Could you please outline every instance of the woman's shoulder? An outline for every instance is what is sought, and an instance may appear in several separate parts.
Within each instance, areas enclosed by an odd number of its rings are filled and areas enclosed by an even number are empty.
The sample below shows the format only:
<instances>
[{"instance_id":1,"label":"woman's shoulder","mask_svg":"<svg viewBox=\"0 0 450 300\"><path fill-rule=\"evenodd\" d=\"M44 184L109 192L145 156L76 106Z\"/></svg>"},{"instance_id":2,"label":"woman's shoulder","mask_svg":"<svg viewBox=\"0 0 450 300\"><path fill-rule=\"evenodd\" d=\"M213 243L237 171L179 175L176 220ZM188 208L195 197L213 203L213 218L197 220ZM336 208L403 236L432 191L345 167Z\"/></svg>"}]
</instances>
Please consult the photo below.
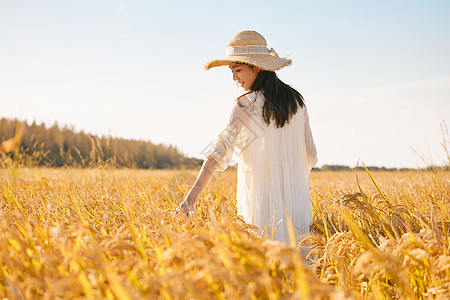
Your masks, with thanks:
<instances>
[{"instance_id":1,"label":"woman's shoulder","mask_svg":"<svg viewBox=\"0 0 450 300\"><path fill-rule=\"evenodd\" d=\"M251 105L254 101L256 97L256 93L254 92L250 92L252 93L245 94L237 99L237 104L241 107L247 107Z\"/></svg>"},{"instance_id":2,"label":"woman's shoulder","mask_svg":"<svg viewBox=\"0 0 450 300\"><path fill-rule=\"evenodd\" d=\"M264 97L262 93L258 92L253 92L246 94L238 99L237 104L241 107L246 108L257 105L262 104L264 104Z\"/></svg>"}]
</instances>

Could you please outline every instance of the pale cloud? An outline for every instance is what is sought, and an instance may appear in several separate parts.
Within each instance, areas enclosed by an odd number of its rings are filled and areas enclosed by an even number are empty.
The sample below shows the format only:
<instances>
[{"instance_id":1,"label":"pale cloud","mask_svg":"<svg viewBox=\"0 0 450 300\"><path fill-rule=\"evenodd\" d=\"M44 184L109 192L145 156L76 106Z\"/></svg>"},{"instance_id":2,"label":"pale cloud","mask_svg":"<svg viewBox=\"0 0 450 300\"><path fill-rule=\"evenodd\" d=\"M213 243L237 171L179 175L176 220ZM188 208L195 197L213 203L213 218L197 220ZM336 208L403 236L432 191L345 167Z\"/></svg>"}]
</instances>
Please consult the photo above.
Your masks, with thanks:
<instances>
[{"instance_id":1,"label":"pale cloud","mask_svg":"<svg viewBox=\"0 0 450 300\"><path fill-rule=\"evenodd\" d=\"M33 59L35 60L31 60L27 61L24 63L25 67L29 68L39 66L43 63L42 62L40 59Z\"/></svg>"},{"instance_id":2,"label":"pale cloud","mask_svg":"<svg viewBox=\"0 0 450 300\"><path fill-rule=\"evenodd\" d=\"M429 88L433 88L450 87L450 76L444 76L442 77L436 77L427 79L412 81L401 83L384 86L379 88L382 90L385 91L401 91L415 89Z\"/></svg>"},{"instance_id":3,"label":"pale cloud","mask_svg":"<svg viewBox=\"0 0 450 300\"><path fill-rule=\"evenodd\" d=\"M383 94L395 92L399 92L417 90L425 89L450 88L450 76L440 76L442 77L437 77L417 80L405 82L396 83L384 85L371 87L367 89L362 90L358 90L351 94L361 95L360 94L366 95L373 94Z\"/></svg>"},{"instance_id":4,"label":"pale cloud","mask_svg":"<svg viewBox=\"0 0 450 300\"><path fill-rule=\"evenodd\" d=\"M87 90L89 88L86 84L78 82L72 82L67 84L66 83L63 87L63 90L67 92L78 92L83 90Z\"/></svg>"},{"instance_id":5,"label":"pale cloud","mask_svg":"<svg viewBox=\"0 0 450 300\"><path fill-rule=\"evenodd\" d=\"M120 5L116 7L116 9L118 12L122 12L126 9L126 5Z\"/></svg>"}]
</instances>

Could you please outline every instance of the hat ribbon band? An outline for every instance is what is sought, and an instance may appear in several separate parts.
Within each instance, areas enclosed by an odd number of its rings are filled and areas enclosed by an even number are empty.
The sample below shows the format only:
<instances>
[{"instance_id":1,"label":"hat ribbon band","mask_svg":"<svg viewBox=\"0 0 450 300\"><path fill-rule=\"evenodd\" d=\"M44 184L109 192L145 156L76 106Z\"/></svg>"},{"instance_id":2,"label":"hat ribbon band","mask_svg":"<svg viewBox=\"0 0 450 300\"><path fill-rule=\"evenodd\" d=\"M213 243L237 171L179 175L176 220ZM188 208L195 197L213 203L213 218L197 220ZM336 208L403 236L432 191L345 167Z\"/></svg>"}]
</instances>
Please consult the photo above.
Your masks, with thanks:
<instances>
[{"instance_id":1,"label":"hat ribbon band","mask_svg":"<svg viewBox=\"0 0 450 300\"><path fill-rule=\"evenodd\" d=\"M226 49L226 55L237 55L258 54L269 54L273 55L278 56L273 48L269 50L268 48L264 46L253 45L250 45L246 46L228 46Z\"/></svg>"}]
</instances>

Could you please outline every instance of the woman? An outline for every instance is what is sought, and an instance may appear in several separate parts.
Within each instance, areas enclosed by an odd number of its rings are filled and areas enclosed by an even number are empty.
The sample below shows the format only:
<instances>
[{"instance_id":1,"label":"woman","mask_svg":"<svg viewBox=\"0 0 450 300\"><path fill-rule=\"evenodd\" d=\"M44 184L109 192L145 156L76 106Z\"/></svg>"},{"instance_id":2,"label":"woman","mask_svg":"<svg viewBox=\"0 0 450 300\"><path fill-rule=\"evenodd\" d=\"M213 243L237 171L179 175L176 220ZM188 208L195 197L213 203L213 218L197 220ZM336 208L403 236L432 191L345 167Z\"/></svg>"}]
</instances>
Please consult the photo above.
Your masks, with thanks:
<instances>
[{"instance_id":1,"label":"woman","mask_svg":"<svg viewBox=\"0 0 450 300\"><path fill-rule=\"evenodd\" d=\"M194 209L195 202L211 178L215 170L224 172L231 160L235 146L242 150L238 169L237 192L237 210L247 223L256 225L261 232L273 233L273 239L281 241L289 241L288 224L288 217L291 219L297 241L309 231L309 226L312 220L312 210L309 192L309 173L317 161L316 150L309 125L308 114L301 94L278 79L275 71L291 64L291 60L279 57L273 49L268 50L266 41L263 36L254 31L240 31L227 44L227 55L225 59L211 61L205 65L205 69L221 66L229 66L233 74L233 79L247 92L235 100L226 128L217 138L205 161L193 186L178 209L189 216Z\"/></svg>"}]
</instances>

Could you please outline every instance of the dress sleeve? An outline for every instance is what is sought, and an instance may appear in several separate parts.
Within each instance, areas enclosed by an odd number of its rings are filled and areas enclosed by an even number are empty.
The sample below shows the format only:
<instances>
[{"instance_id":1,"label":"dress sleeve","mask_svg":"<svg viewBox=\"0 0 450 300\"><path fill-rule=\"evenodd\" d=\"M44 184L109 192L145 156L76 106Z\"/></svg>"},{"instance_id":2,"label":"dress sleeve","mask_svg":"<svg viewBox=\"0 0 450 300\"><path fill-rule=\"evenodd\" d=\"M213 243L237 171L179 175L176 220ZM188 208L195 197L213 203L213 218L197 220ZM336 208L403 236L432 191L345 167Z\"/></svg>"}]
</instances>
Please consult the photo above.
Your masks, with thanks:
<instances>
[{"instance_id":1,"label":"dress sleeve","mask_svg":"<svg viewBox=\"0 0 450 300\"><path fill-rule=\"evenodd\" d=\"M245 107L240 106L237 101L236 101L232 109L226 125L225 129L220 132L215 141L211 149L207 152L207 157L211 157L217 162L219 166L216 170L220 172L227 169L232 158L235 146L239 146L240 138L240 134L248 116L245 110Z\"/></svg>"},{"instance_id":2,"label":"dress sleeve","mask_svg":"<svg viewBox=\"0 0 450 300\"><path fill-rule=\"evenodd\" d=\"M317 156L317 152L313 138L311 130L309 123L309 118L308 113L305 106L305 117L306 115L305 122L305 140L307 156L309 170L311 170L316 164L318 160Z\"/></svg>"}]
</instances>

